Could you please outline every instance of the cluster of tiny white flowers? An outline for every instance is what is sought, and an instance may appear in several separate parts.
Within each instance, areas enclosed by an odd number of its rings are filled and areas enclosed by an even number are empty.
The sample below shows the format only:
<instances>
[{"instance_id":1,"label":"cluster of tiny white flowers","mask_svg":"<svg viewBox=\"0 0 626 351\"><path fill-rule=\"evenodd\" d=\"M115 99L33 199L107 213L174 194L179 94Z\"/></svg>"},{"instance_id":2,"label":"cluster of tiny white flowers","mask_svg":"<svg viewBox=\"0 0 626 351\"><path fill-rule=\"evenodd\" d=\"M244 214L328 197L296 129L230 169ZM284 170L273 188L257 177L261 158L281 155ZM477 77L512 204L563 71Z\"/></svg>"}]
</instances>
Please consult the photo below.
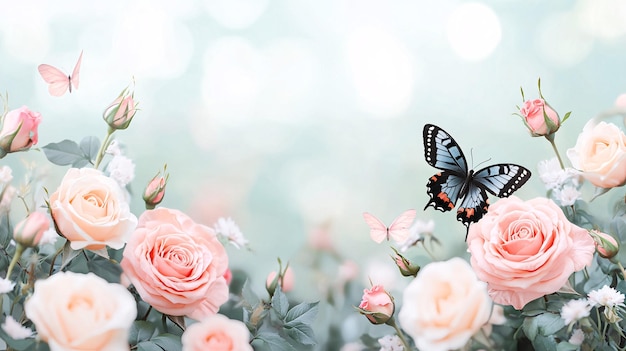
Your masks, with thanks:
<instances>
[{"instance_id":1,"label":"cluster of tiny white flowers","mask_svg":"<svg viewBox=\"0 0 626 351\"><path fill-rule=\"evenodd\" d=\"M385 336L379 339L378 340L378 341L380 345L381 346L380 351L404 351L404 348L401 339L396 335L385 335Z\"/></svg>"},{"instance_id":2,"label":"cluster of tiny white flowers","mask_svg":"<svg viewBox=\"0 0 626 351\"><path fill-rule=\"evenodd\" d=\"M15 285L15 283L10 280L5 278L3 279L0 278L0 294L4 294L9 292L12 291Z\"/></svg>"},{"instance_id":3,"label":"cluster of tiny white flowers","mask_svg":"<svg viewBox=\"0 0 626 351\"><path fill-rule=\"evenodd\" d=\"M248 240L244 236L235 222L230 217L226 218L221 217L214 225L214 229L217 234L223 237L234 246L239 249L248 245Z\"/></svg>"},{"instance_id":4,"label":"cluster of tiny white flowers","mask_svg":"<svg viewBox=\"0 0 626 351\"><path fill-rule=\"evenodd\" d=\"M33 331L29 328L23 326L18 322L11 316L7 316L4 323L2 323L1 328L10 336L15 340L19 340L27 338L33 336Z\"/></svg>"},{"instance_id":5,"label":"cluster of tiny white flowers","mask_svg":"<svg viewBox=\"0 0 626 351\"><path fill-rule=\"evenodd\" d=\"M574 204L576 200L580 199L582 194L579 190L581 186L581 176L575 169L566 167L564 170L556 157L548 160L540 161L538 165L539 176L547 189L550 190L551 198L557 202L562 206L570 206Z\"/></svg>"},{"instance_id":6,"label":"cluster of tiny white flowers","mask_svg":"<svg viewBox=\"0 0 626 351\"><path fill-rule=\"evenodd\" d=\"M560 314L566 325L568 325L581 319L589 316L591 307L586 299L579 299L577 300L571 300L566 303L562 308Z\"/></svg>"},{"instance_id":7,"label":"cluster of tiny white flowers","mask_svg":"<svg viewBox=\"0 0 626 351\"><path fill-rule=\"evenodd\" d=\"M590 310L594 307L604 307L604 315L610 323L616 323L622 320L620 316L624 311L625 303L624 305L625 295L605 284L602 288L590 291L587 299L570 300L562 308L560 314L566 325L569 325L582 319L589 316ZM576 339L572 334L572 338Z\"/></svg>"},{"instance_id":8,"label":"cluster of tiny white flowers","mask_svg":"<svg viewBox=\"0 0 626 351\"><path fill-rule=\"evenodd\" d=\"M419 219L417 219L412 225L409 229L409 235L407 239L401 244L400 249L401 252L405 252L411 247L415 245L419 242L424 240L427 236L431 235L434 231L435 224L433 220L424 221Z\"/></svg>"},{"instance_id":9,"label":"cluster of tiny white flowers","mask_svg":"<svg viewBox=\"0 0 626 351\"><path fill-rule=\"evenodd\" d=\"M121 149L117 140L113 140L107 148L105 152L113 156L106 169L110 177L113 179L123 188L133 180L135 176L135 164L131 159L123 155Z\"/></svg>"}]
</instances>

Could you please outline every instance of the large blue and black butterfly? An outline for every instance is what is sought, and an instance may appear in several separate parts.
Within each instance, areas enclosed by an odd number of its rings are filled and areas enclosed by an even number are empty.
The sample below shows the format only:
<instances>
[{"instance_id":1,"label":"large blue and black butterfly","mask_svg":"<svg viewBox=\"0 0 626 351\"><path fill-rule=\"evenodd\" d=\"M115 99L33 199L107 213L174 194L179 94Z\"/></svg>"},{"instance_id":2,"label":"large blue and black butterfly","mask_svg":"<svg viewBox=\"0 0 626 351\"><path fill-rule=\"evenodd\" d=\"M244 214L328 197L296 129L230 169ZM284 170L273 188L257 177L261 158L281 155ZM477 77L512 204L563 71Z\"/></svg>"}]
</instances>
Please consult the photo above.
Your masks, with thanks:
<instances>
[{"instance_id":1,"label":"large blue and black butterfly","mask_svg":"<svg viewBox=\"0 0 626 351\"><path fill-rule=\"evenodd\" d=\"M461 221L468 229L470 224L479 221L487 211L489 204L487 192L499 197L507 197L520 188L531 177L531 172L525 167L514 164L495 164L476 171L468 169L467 162L461 149L454 139L445 131L436 125L426 124L423 130L423 137L425 158L429 165L442 171L430 177L427 187L427 192L430 198L424 209L431 205L436 209L444 212L452 210L460 199L461 203L457 207L457 220Z\"/></svg>"}]
</instances>

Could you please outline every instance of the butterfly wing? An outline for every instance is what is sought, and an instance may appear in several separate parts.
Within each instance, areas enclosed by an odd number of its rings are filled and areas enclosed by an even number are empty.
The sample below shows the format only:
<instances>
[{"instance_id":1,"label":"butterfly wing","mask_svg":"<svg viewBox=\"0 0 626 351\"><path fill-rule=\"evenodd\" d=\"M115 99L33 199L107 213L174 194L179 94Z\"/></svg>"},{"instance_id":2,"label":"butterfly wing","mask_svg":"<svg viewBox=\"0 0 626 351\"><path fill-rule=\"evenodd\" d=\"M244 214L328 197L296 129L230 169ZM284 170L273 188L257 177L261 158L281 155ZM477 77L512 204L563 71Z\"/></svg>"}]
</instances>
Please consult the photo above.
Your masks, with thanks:
<instances>
[{"instance_id":1,"label":"butterfly wing","mask_svg":"<svg viewBox=\"0 0 626 351\"><path fill-rule=\"evenodd\" d=\"M70 78L64 73L60 70L52 66L46 64L42 64L38 66L38 70L45 82L49 84L48 89L51 95L59 97L65 94L65 93L69 88L70 82Z\"/></svg>"},{"instance_id":2,"label":"butterfly wing","mask_svg":"<svg viewBox=\"0 0 626 351\"><path fill-rule=\"evenodd\" d=\"M79 85L79 81L80 67L81 65L83 52L81 50L81 53L75 66L70 79L71 85L75 88L73 89L78 89ZM69 90L71 94L72 90L70 85Z\"/></svg>"},{"instance_id":3,"label":"butterfly wing","mask_svg":"<svg viewBox=\"0 0 626 351\"><path fill-rule=\"evenodd\" d=\"M402 243L406 241L410 234L409 229L414 220L416 216L417 211L412 209L404 212L397 217L388 228L389 237L398 243Z\"/></svg>"},{"instance_id":4,"label":"butterfly wing","mask_svg":"<svg viewBox=\"0 0 626 351\"><path fill-rule=\"evenodd\" d=\"M457 210L457 219L467 226L471 223L476 222L482 218L487 211L489 205L487 192L502 198L510 195L530 179L531 172L523 166L512 164L496 164L482 169L473 174L467 193Z\"/></svg>"},{"instance_id":5,"label":"butterfly wing","mask_svg":"<svg viewBox=\"0 0 626 351\"><path fill-rule=\"evenodd\" d=\"M373 215L369 213L365 212L363 216L366 222L370 228L370 237L377 243L381 243L383 240L388 239L388 233L387 228L382 221L381 221Z\"/></svg>"},{"instance_id":6,"label":"butterfly wing","mask_svg":"<svg viewBox=\"0 0 626 351\"><path fill-rule=\"evenodd\" d=\"M423 137L425 158L429 165L443 171L436 174L431 177L427 185L427 193L431 197L425 208L431 205L438 210L445 212L453 209L460 196L468 174L467 162L461 149L454 139L446 132L439 127L431 124L425 124L423 131Z\"/></svg>"}]
</instances>

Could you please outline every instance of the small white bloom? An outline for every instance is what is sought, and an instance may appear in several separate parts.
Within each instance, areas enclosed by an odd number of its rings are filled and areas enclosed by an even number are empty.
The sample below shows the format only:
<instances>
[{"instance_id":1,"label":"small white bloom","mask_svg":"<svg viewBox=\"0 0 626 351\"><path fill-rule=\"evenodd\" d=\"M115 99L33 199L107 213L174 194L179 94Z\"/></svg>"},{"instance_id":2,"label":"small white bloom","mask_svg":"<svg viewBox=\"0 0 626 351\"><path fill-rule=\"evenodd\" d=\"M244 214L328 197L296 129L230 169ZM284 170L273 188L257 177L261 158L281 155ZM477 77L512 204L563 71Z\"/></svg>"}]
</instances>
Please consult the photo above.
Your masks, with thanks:
<instances>
[{"instance_id":1,"label":"small white bloom","mask_svg":"<svg viewBox=\"0 0 626 351\"><path fill-rule=\"evenodd\" d=\"M220 235L224 237L234 246L239 249L248 245L248 241L238 227L234 221L230 217L226 218L221 217L214 225L214 230Z\"/></svg>"},{"instance_id":2,"label":"small white bloom","mask_svg":"<svg viewBox=\"0 0 626 351\"><path fill-rule=\"evenodd\" d=\"M397 335L385 335L385 336L379 339L378 340L378 341L381 346L380 351L403 351L404 349L403 345L400 339Z\"/></svg>"},{"instance_id":3,"label":"small white bloom","mask_svg":"<svg viewBox=\"0 0 626 351\"><path fill-rule=\"evenodd\" d=\"M131 159L125 156L121 155L117 155L111 160L107 167L108 172L110 177L119 183L119 185L123 188L133 180L135 176L135 165Z\"/></svg>"},{"instance_id":4,"label":"small white bloom","mask_svg":"<svg viewBox=\"0 0 626 351\"><path fill-rule=\"evenodd\" d=\"M430 235L434 232L434 228L435 224L433 220L424 221L419 219L417 219L412 225L409 229L409 237L401 244L400 249L401 252L405 252L411 247L415 245L420 241L423 240L426 236Z\"/></svg>"},{"instance_id":5,"label":"small white bloom","mask_svg":"<svg viewBox=\"0 0 626 351\"><path fill-rule=\"evenodd\" d=\"M113 140L109 145L106 150L105 153L110 154L114 156L118 156L122 154L121 147L120 149L119 143L117 140Z\"/></svg>"},{"instance_id":6,"label":"small white bloom","mask_svg":"<svg viewBox=\"0 0 626 351\"><path fill-rule=\"evenodd\" d=\"M4 331L15 340L19 340L27 338L32 336L33 332L31 329L23 326L19 323L11 316L7 316L4 323L1 326Z\"/></svg>"},{"instance_id":7,"label":"small white bloom","mask_svg":"<svg viewBox=\"0 0 626 351\"><path fill-rule=\"evenodd\" d=\"M584 332L580 329L574 329L570 338L568 341L571 344L580 346L583 342L585 337Z\"/></svg>"},{"instance_id":8,"label":"small white bloom","mask_svg":"<svg viewBox=\"0 0 626 351\"><path fill-rule=\"evenodd\" d=\"M12 170L10 167L6 166L2 166L1 168L0 166L0 183L6 184L10 182L13 178L12 174Z\"/></svg>"},{"instance_id":9,"label":"small white bloom","mask_svg":"<svg viewBox=\"0 0 626 351\"><path fill-rule=\"evenodd\" d=\"M14 187L9 185L3 190L2 197L0 200L0 213L8 211L10 208L13 200L17 194L17 189Z\"/></svg>"},{"instance_id":10,"label":"small white bloom","mask_svg":"<svg viewBox=\"0 0 626 351\"><path fill-rule=\"evenodd\" d=\"M558 189L569 181L573 185L578 187L580 175L575 169L569 168L562 169L557 158L556 157L549 160L540 161L538 164L538 169L540 178L546 187L546 189Z\"/></svg>"},{"instance_id":11,"label":"small white bloom","mask_svg":"<svg viewBox=\"0 0 626 351\"><path fill-rule=\"evenodd\" d=\"M580 199L582 194L576 187L569 185L564 185L562 189L558 189L554 190L554 194L553 195L556 200L563 206L570 206L574 204L576 200Z\"/></svg>"},{"instance_id":12,"label":"small white bloom","mask_svg":"<svg viewBox=\"0 0 626 351\"><path fill-rule=\"evenodd\" d=\"M560 313L561 317L565 322L568 325L581 319L588 316L590 312L591 308L587 300L583 299L577 300L571 300L565 304L562 308Z\"/></svg>"},{"instance_id":13,"label":"small white bloom","mask_svg":"<svg viewBox=\"0 0 626 351\"><path fill-rule=\"evenodd\" d=\"M12 291L15 285L15 283L5 278L4 279L0 279L0 294L8 293L8 292Z\"/></svg>"},{"instance_id":14,"label":"small white bloom","mask_svg":"<svg viewBox=\"0 0 626 351\"><path fill-rule=\"evenodd\" d=\"M601 289L591 291L588 295L589 303L593 306L597 306L599 305L611 308L618 306L624 306L624 302L625 296L621 293L605 284Z\"/></svg>"},{"instance_id":15,"label":"small white bloom","mask_svg":"<svg viewBox=\"0 0 626 351\"><path fill-rule=\"evenodd\" d=\"M54 228L51 228L44 232L42 237L39 243L39 245L51 244L54 245L59 237L59 236Z\"/></svg>"}]
</instances>

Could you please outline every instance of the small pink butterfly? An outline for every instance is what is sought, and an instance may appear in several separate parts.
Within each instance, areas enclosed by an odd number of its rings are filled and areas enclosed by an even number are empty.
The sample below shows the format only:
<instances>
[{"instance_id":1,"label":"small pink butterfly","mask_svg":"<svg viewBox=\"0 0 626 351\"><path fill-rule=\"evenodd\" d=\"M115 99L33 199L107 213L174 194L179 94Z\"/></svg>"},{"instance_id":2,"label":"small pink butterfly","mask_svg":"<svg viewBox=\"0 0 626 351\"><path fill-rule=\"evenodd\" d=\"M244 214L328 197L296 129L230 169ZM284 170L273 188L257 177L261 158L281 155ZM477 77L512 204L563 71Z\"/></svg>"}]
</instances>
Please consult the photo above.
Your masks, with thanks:
<instances>
[{"instance_id":1,"label":"small pink butterfly","mask_svg":"<svg viewBox=\"0 0 626 351\"><path fill-rule=\"evenodd\" d=\"M38 70L44 81L49 84L48 88L50 95L59 97L65 94L66 91L72 92L72 86L77 90L79 86L79 72L83 53L82 50L80 55L72 73L71 76L66 74L57 68L47 64L42 64L38 66Z\"/></svg>"},{"instance_id":2,"label":"small pink butterfly","mask_svg":"<svg viewBox=\"0 0 626 351\"><path fill-rule=\"evenodd\" d=\"M390 238L399 243L405 242L409 235L409 228L416 216L416 210L411 209L404 212L395 219L389 227L386 227L383 222L373 215L367 212L363 213L363 217L370 228L370 237L377 243L381 243L384 239L389 240Z\"/></svg>"}]
</instances>

